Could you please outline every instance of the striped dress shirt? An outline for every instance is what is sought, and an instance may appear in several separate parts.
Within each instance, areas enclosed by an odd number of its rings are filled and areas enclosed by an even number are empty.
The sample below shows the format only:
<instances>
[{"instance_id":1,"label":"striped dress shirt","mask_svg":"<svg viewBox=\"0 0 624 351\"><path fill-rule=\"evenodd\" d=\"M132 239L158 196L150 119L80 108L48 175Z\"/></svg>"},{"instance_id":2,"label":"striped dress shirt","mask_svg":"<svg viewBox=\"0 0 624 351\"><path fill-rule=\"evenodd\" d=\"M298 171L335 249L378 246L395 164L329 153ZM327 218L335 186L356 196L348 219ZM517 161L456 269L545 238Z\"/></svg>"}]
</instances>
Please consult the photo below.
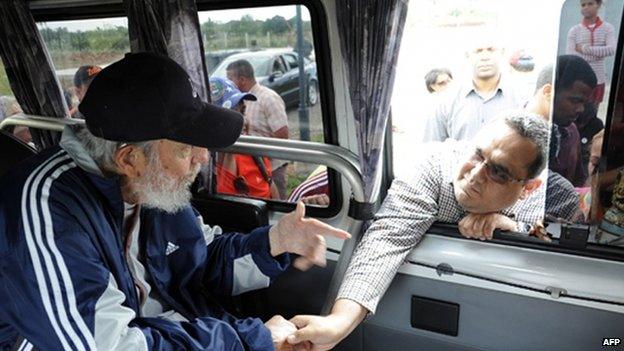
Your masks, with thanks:
<instances>
[{"instance_id":1,"label":"striped dress shirt","mask_svg":"<svg viewBox=\"0 0 624 351\"><path fill-rule=\"evenodd\" d=\"M492 120L501 112L507 110L521 108L526 101L502 75L497 89L490 97L484 97L477 93L472 83L443 93L440 97L438 105L433 116L430 116L427 120L424 132L424 141L444 141L448 138L458 140L468 140L475 136L482 126Z\"/></svg>"},{"instance_id":2,"label":"striped dress shirt","mask_svg":"<svg viewBox=\"0 0 624 351\"><path fill-rule=\"evenodd\" d=\"M246 108L245 115L249 122L249 135L273 138L278 130L288 126L288 119L284 102L280 95L273 90L257 83L250 89L249 93L253 94L257 99L257 101L245 100L245 104ZM287 161L275 159L271 159L272 171L287 163Z\"/></svg>"}]
</instances>

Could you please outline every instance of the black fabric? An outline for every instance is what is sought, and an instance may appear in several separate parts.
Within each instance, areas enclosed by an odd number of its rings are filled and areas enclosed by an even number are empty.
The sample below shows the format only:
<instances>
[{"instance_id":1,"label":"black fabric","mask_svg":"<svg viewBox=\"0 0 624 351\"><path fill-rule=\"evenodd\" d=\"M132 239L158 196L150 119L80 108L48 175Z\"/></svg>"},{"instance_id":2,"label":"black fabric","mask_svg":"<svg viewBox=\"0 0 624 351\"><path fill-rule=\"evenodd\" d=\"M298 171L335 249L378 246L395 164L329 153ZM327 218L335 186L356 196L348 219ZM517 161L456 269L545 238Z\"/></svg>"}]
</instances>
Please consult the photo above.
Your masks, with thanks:
<instances>
[{"instance_id":1,"label":"black fabric","mask_svg":"<svg viewBox=\"0 0 624 351\"><path fill-rule=\"evenodd\" d=\"M263 178L269 185L272 183L272 179L269 175L265 165L263 157L257 156L252 156L252 158L259 169Z\"/></svg>"},{"instance_id":2,"label":"black fabric","mask_svg":"<svg viewBox=\"0 0 624 351\"><path fill-rule=\"evenodd\" d=\"M269 225L268 210L265 202L260 200L223 195L200 194L193 199L193 205L202 216L205 223L209 223L212 225L218 225L226 232L232 231L245 233L250 232L254 229L260 227Z\"/></svg>"},{"instance_id":3,"label":"black fabric","mask_svg":"<svg viewBox=\"0 0 624 351\"><path fill-rule=\"evenodd\" d=\"M363 202L359 202L352 198L351 197L348 215L352 218L359 220L363 220L366 221L374 219L375 214L377 210L375 203Z\"/></svg>"},{"instance_id":4,"label":"black fabric","mask_svg":"<svg viewBox=\"0 0 624 351\"><path fill-rule=\"evenodd\" d=\"M103 69L92 82L79 107L79 111L84 115L87 126L91 133L104 139L123 142L136 142L160 139L168 139L192 145L210 148L225 147L233 144L240 135L243 124L243 117L237 112L212 105L203 101L192 88L186 71L170 58L158 54L146 53L128 54L121 60Z\"/></svg>"},{"instance_id":5,"label":"black fabric","mask_svg":"<svg viewBox=\"0 0 624 351\"><path fill-rule=\"evenodd\" d=\"M0 162L0 177L17 166L17 164L29 157L35 155L36 151L12 135L0 130L0 150L2 150L2 159Z\"/></svg>"},{"instance_id":6,"label":"black fabric","mask_svg":"<svg viewBox=\"0 0 624 351\"><path fill-rule=\"evenodd\" d=\"M29 9L26 1L20 0L2 0L0 5L0 53L12 91L24 113L29 114L53 117L63 117L69 115L68 109L62 90L53 70L53 66L48 56L43 42ZM38 149L46 148L57 144L60 139L60 134L55 132L38 130L30 128L30 132Z\"/></svg>"},{"instance_id":7,"label":"black fabric","mask_svg":"<svg viewBox=\"0 0 624 351\"><path fill-rule=\"evenodd\" d=\"M79 87L83 85L88 85L101 70L101 67L97 66L89 65L86 65L79 67L73 78L74 84L75 87Z\"/></svg>"}]
</instances>

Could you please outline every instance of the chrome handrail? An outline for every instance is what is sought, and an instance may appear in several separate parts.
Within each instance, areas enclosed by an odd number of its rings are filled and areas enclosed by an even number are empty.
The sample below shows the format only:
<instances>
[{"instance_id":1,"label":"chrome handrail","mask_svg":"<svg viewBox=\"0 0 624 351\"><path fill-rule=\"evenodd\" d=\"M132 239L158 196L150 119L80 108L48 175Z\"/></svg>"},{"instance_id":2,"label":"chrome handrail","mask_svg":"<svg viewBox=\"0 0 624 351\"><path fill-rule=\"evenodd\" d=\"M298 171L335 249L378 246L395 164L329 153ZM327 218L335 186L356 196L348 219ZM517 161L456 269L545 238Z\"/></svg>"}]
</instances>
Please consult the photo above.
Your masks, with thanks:
<instances>
[{"instance_id":1,"label":"chrome handrail","mask_svg":"<svg viewBox=\"0 0 624 351\"><path fill-rule=\"evenodd\" d=\"M84 125L84 120L69 118L62 118L48 117L20 113L7 117L0 122L0 130L3 130L10 126L23 126L35 128L62 132L66 125Z\"/></svg>"}]
</instances>

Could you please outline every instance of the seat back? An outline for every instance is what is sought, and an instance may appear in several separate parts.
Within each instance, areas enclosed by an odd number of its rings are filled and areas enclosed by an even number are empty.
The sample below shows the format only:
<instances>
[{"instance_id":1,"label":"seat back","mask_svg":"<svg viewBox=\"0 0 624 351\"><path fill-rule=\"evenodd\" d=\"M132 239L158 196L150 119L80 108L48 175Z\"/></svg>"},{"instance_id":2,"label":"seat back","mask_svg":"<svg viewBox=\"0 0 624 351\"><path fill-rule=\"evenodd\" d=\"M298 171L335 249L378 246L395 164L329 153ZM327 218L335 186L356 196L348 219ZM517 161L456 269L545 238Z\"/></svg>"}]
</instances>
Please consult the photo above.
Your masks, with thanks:
<instances>
[{"instance_id":1,"label":"seat back","mask_svg":"<svg viewBox=\"0 0 624 351\"><path fill-rule=\"evenodd\" d=\"M200 193L193 198L193 205L201 214L205 223L212 225L219 225L225 232L232 231L246 233L260 226L265 226L269 224L267 206L265 202L261 200L224 195L208 194L204 194Z\"/></svg>"}]
</instances>

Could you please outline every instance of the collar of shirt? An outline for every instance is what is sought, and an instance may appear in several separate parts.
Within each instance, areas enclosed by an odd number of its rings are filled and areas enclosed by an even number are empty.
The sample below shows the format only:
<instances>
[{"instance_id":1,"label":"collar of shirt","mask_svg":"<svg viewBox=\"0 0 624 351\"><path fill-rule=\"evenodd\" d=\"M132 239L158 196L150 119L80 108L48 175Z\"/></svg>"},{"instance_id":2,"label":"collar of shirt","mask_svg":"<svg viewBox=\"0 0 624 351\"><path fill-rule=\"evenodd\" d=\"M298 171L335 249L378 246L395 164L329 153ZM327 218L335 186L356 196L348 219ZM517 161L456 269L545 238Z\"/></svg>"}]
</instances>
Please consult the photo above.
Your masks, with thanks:
<instances>
[{"instance_id":1,"label":"collar of shirt","mask_svg":"<svg viewBox=\"0 0 624 351\"><path fill-rule=\"evenodd\" d=\"M65 126L61 137L60 146L65 150L81 169L99 176L104 176L102 172L95 162L90 156L82 144L77 137L71 126Z\"/></svg>"},{"instance_id":2,"label":"collar of shirt","mask_svg":"<svg viewBox=\"0 0 624 351\"><path fill-rule=\"evenodd\" d=\"M589 23L584 17L581 24L586 27L588 29L593 31L594 30L599 27L603 24L603 21L599 18L601 17L597 17L597 19L595 23Z\"/></svg>"},{"instance_id":3,"label":"collar of shirt","mask_svg":"<svg viewBox=\"0 0 624 351\"><path fill-rule=\"evenodd\" d=\"M259 83L256 83L250 88L249 93L251 93L257 96L257 95L261 89L261 87ZM247 101L249 101L248 99Z\"/></svg>"},{"instance_id":4,"label":"collar of shirt","mask_svg":"<svg viewBox=\"0 0 624 351\"><path fill-rule=\"evenodd\" d=\"M505 79L505 75L501 73L499 79L499 81L494 93L491 96L483 100L489 101L500 93L501 94L505 94L511 90L509 83L507 79ZM461 92L461 96L467 97L469 94L473 93L483 99L482 95L477 92L474 86L474 83L471 79L470 84L462 86Z\"/></svg>"}]
</instances>

